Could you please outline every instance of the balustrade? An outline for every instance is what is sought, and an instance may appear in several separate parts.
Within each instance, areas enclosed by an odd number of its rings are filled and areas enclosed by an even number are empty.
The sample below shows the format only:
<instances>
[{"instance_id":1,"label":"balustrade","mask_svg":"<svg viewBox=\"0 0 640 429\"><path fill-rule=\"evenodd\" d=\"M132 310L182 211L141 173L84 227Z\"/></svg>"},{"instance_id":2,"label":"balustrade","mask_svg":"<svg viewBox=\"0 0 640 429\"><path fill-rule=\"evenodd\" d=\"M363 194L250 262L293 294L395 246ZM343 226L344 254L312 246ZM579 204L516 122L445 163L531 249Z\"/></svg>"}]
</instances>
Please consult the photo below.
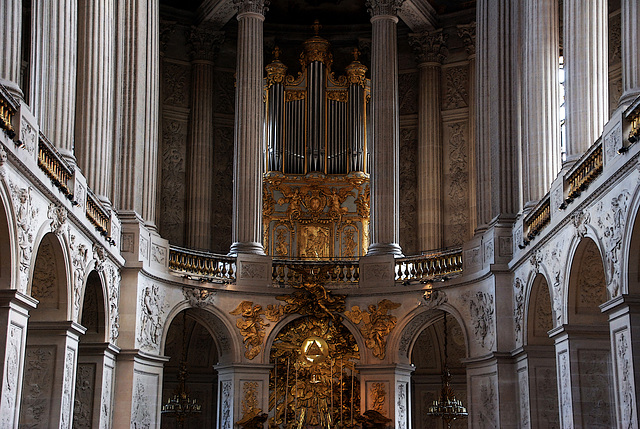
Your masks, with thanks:
<instances>
[{"instance_id":1,"label":"balustrade","mask_svg":"<svg viewBox=\"0 0 640 429\"><path fill-rule=\"evenodd\" d=\"M462 248L457 248L444 251L401 258L395 260L396 265L395 280L405 283L414 282L424 282L432 280L443 279L448 276L455 275L462 272L463 265Z\"/></svg>"},{"instance_id":2,"label":"balustrade","mask_svg":"<svg viewBox=\"0 0 640 429\"><path fill-rule=\"evenodd\" d=\"M42 133L40 135L38 149L38 165L52 181L52 182L67 198L71 199L73 194L70 188L70 182L74 174L74 170L67 163Z\"/></svg>"},{"instance_id":3,"label":"balustrade","mask_svg":"<svg viewBox=\"0 0 640 429\"><path fill-rule=\"evenodd\" d=\"M169 254L169 270L183 274L185 277L197 280L224 283L235 281L236 258L232 257L182 248L175 246L171 246Z\"/></svg>"}]
</instances>

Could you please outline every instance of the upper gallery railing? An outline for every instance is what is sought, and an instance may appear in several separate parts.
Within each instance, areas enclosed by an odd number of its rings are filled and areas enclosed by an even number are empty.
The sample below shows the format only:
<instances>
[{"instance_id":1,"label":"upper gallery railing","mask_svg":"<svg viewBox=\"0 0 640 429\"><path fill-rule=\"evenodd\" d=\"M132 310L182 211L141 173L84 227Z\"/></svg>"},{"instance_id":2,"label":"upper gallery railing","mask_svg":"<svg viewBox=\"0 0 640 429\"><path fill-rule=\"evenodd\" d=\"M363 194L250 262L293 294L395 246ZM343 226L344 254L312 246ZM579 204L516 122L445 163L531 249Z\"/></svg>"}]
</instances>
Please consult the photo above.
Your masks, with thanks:
<instances>
[{"instance_id":1,"label":"upper gallery railing","mask_svg":"<svg viewBox=\"0 0 640 429\"><path fill-rule=\"evenodd\" d=\"M461 273L463 268L463 263L462 248L454 248L420 255L401 258L396 259L395 280L403 283L418 282L424 283L432 280L445 279L449 276Z\"/></svg>"},{"instance_id":2,"label":"upper gallery railing","mask_svg":"<svg viewBox=\"0 0 640 429\"><path fill-rule=\"evenodd\" d=\"M547 194L536 207L524 220L525 238L527 243L529 242L537 236L543 228L547 226L551 219L551 210L549 193Z\"/></svg>"},{"instance_id":3,"label":"upper gallery railing","mask_svg":"<svg viewBox=\"0 0 640 429\"><path fill-rule=\"evenodd\" d=\"M170 246L169 257L169 269L191 279L196 280L220 283L229 283L235 281L236 267L236 258L228 256L188 249L175 246Z\"/></svg>"},{"instance_id":4,"label":"upper gallery railing","mask_svg":"<svg viewBox=\"0 0 640 429\"><path fill-rule=\"evenodd\" d=\"M301 281L303 271L312 272L315 270L323 276L321 280L327 283L338 283L357 284L360 277L360 270L359 263L357 258L346 258L344 259L310 260L296 259L274 259L272 262L272 282L274 286L283 286L290 283L295 283Z\"/></svg>"}]
</instances>

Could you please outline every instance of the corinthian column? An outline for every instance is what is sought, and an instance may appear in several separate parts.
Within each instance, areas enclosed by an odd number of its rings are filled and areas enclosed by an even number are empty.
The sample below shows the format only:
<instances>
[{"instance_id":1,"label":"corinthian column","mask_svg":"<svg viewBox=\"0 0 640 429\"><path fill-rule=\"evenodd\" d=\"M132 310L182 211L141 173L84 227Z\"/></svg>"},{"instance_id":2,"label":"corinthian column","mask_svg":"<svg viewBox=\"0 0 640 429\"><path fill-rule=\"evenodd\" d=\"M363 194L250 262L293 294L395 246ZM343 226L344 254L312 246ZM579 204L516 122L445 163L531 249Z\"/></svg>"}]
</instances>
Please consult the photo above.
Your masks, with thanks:
<instances>
[{"instance_id":1,"label":"corinthian column","mask_svg":"<svg viewBox=\"0 0 640 429\"><path fill-rule=\"evenodd\" d=\"M236 100L234 134L234 182L232 240L230 254L246 253L264 255L261 239L262 213L261 209L263 164L262 159L264 112L262 97L263 87L263 42L264 0L233 0L238 9L237 19L239 19L236 76Z\"/></svg>"},{"instance_id":2,"label":"corinthian column","mask_svg":"<svg viewBox=\"0 0 640 429\"><path fill-rule=\"evenodd\" d=\"M469 164L469 174L471 186L469 193L470 219L470 232L473 234L478 224L477 186L478 162L476 155L476 71L476 22L464 25L458 25L458 36L463 40L468 56L469 66L468 64L469 100L468 104L469 108L468 119L469 117L469 152L471 161Z\"/></svg>"},{"instance_id":3,"label":"corinthian column","mask_svg":"<svg viewBox=\"0 0 640 429\"><path fill-rule=\"evenodd\" d=\"M22 98L22 92L19 86L21 61L22 14L22 1L16 0L5 0L0 3L0 44L3 48L3 54L0 58L0 84L4 85L13 94Z\"/></svg>"},{"instance_id":4,"label":"corinthian column","mask_svg":"<svg viewBox=\"0 0 640 429\"><path fill-rule=\"evenodd\" d=\"M640 5L637 0L622 0L621 21L622 26L621 30L622 38L622 69L623 93L620 100L620 104L629 103L640 94L640 58L638 52L640 41Z\"/></svg>"},{"instance_id":5,"label":"corinthian column","mask_svg":"<svg viewBox=\"0 0 640 429\"><path fill-rule=\"evenodd\" d=\"M564 0L564 37L563 41L565 64L566 110L567 162L575 161L591 146L601 134L605 123L608 118L608 73L607 36L607 0Z\"/></svg>"},{"instance_id":6,"label":"corinthian column","mask_svg":"<svg viewBox=\"0 0 640 429\"><path fill-rule=\"evenodd\" d=\"M114 0L87 0L79 2L78 15L79 19L78 26L78 66L77 109L75 129L76 153L78 164L86 177L88 184L104 202L109 202L111 193L114 117L114 84L115 4Z\"/></svg>"},{"instance_id":7,"label":"corinthian column","mask_svg":"<svg viewBox=\"0 0 640 429\"><path fill-rule=\"evenodd\" d=\"M441 88L441 65L446 55L446 35L440 30L410 35L409 42L415 52L420 72L419 92L418 137L418 214L419 244L421 250L438 249L443 247L443 208L442 145L441 102L440 98Z\"/></svg>"},{"instance_id":8,"label":"corinthian column","mask_svg":"<svg viewBox=\"0 0 640 429\"><path fill-rule=\"evenodd\" d=\"M525 8L526 25L525 44L525 72L523 82L524 104L527 110L524 116L525 133L523 143L522 163L524 171L523 194L525 205L532 206L548 192L552 182L560 169L559 123L557 115L558 111L558 92L559 24L557 0L527 0Z\"/></svg>"},{"instance_id":9,"label":"corinthian column","mask_svg":"<svg viewBox=\"0 0 640 429\"><path fill-rule=\"evenodd\" d=\"M76 108L77 27L77 0L42 0L32 2L35 22L34 42L32 53L32 67L30 88L31 92L30 100L32 109L36 114L42 131L68 161L75 163L74 152L74 123Z\"/></svg>"},{"instance_id":10,"label":"corinthian column","mask_svg":"<svg viewBox=\"0 0 640 429\"><path fill-rule=\"evenodd\" d=\"M399 243L399 121L397 40L396 25L398 21L396 14L403 0L368 0L367 5L371 14L372 32L371 82L372 124L371 210L371 243L368 250L368 255L392 254L397 257L403 256Z\"/></svg>"},{"instance_id":11,"label":"corinthian column","mask_svg":"<svg viewBox=\"0 0 640 429\"><path fill-rule=\"evenodd\" d=\"M158 2L153 0L126 0L119 2L118 19L120 26L118 34L117 53L118 63L116 103L118 107L118 116L116 124L116 139L118 146L120 170L116 183L114 201L119 210L138 213L152 228L155 224L155 213L157 178L159 81L159 9Z\"/></svg>"},{"instance_id":12,"label":"corinthian column","mask_svg":"<svg viewBox=\"0 0 640 429\"><path fill-rule=\"evenodd\" d=\"M214 59L218 49L224 38L223 33L205 27L199 28L193 27L188 35L188 40L192 65L192 86L189 157L188 169L189 173L187 239L187 245L192 248L209 249L211 244L211 214L213 210L212 197L212 173L214 140L213 135L213 104L214 82L213 77Z\"/></svg>"}]
</instances>

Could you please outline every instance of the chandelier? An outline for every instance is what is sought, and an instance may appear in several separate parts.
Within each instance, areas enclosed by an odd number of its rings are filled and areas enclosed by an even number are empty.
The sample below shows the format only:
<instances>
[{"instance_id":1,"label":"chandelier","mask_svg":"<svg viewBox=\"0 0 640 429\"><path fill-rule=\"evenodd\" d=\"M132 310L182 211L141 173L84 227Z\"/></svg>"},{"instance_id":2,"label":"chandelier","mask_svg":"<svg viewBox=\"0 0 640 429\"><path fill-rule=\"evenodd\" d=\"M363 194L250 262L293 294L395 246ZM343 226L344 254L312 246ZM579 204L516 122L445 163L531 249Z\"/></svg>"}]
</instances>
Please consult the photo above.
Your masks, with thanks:
<instances>
[{"instance_id":1,"label":"chandelier","mask_svg":"<svg viewBox=\"0 0 640 429\"><path fill-rule=\"evenodd\" d=\"M184 428L184 422L189 418L193 417L201 412L201 405L197 403L197 399L192 399L189 394L186 388L186 380L188 376L186 358L186 341L187 337L186 332L186 311L183 312L183 322L182 343L181 358L178 367L178 385L172 395L162 407L161 414L176 419L177 427Z\"/></svg>"},{"instance_id":2,"label":"chandelier","mask_svg":"<svg viewBox=\"0 0 640 429\"><path fill-rule=\"evenodd\" d=\"M447 365L448 354L447 345L447 314L444 312L444 368L442 376L442 386L439 399L434 400L428 410L427 414L433 417L441 417L447 426L447 428L451 428L451 424L454 420L467 417L468 415L467 409L463 406L462 401L456 399L454 391L450 384L451 378L451 374Z\"/></svg>"}]
</instances>

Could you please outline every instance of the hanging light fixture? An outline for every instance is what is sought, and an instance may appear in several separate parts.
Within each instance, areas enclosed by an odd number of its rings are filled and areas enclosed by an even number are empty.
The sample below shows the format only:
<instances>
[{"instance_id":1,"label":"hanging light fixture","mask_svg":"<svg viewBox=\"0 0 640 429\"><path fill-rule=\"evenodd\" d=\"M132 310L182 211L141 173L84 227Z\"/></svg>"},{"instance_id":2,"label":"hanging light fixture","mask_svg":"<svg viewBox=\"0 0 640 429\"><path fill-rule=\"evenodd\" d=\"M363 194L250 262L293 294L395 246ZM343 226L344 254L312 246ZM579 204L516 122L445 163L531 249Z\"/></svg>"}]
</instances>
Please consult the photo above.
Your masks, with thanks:
<instances>
[{"instance_id":1,"label":"hanging light fixture","mask_svg":"<svg viewBox=\"0 0 640 429\"><path fill-rule=\"evenodd\" d=\"M162 407L161 411L162 415L176 419L177 427L184 428L184 422L189 418L201 413L201 405L197 403L197 399L192 399L189 394L186 388L186 380L188 376L186 359L187 351L186 343L187 339L186 330L186 311L183 311L183 318L182 347L180 361L178 365L178 385L173 394Z\"/></svg>"},{"instance_id":2,"label":"hanging light fixture","mask_svg":"<svg viewBox=\"0 0 640 429\"><path fill-rule=\"evenodd\" d=\"M432 404L429 408L427 414L433 417L441 417L447 426L447 428L451 428L451 425L454 420L467 417L468 415L467 409L463 406L462 401L456 399L454 391L450 384L451 380L451 374L447 365L448 354L447 343L447 314L443 310L444 316L444 368L442 376L442 386L439 399L434 400Z\"/></svg>"}]
</instances>

